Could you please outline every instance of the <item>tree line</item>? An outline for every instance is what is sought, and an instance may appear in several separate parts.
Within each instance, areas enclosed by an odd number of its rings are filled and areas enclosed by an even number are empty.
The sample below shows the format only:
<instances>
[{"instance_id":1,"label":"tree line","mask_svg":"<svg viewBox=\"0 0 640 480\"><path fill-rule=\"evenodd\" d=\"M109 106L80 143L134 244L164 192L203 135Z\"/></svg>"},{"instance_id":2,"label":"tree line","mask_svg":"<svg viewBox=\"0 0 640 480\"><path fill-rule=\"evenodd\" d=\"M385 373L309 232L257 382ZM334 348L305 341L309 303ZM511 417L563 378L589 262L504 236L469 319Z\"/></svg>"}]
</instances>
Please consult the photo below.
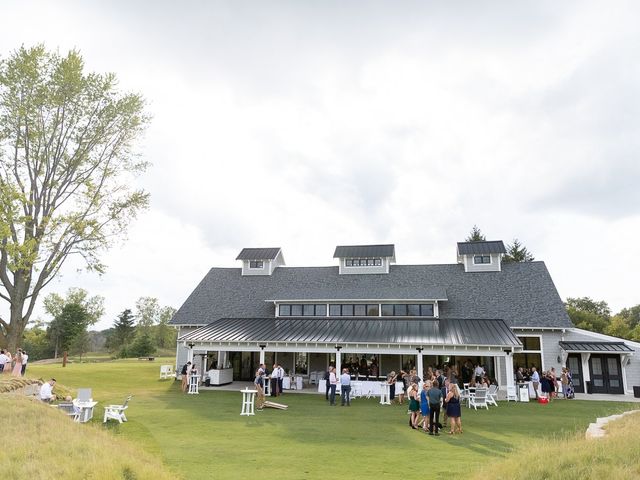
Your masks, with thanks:
<instances>
[{"instance_id":1,"label":"tree line","mask_svg":"<svg viewBox=\"0 0 640 480\"><path fill-rule=\"evenodd\" d=\"M168 324L175 311L173 307L161 306L158 300L152 297L141 297L136 301L134 310L127 308L118 315L111 328L100 331L90 330L90 327L100 320L104 313L104 298L100 296L90 296L86 290L79 288L71 288L64 297L56 293L49 294L44 301L44 309L49 317L49 321L37 320L33 326L25 330L22 345L32 360L48 358L57 358L67 352L81 357L88 352L108 352L115 357L137 357L153 355L158 349L167 349L175 346L177 331Z\"/></svg>"},{"instance_id":2,"label":"tree line","mask_svg":"<svg viewBox=\"0 0 640 480\"><path fill-rule=\"evenodd\" d=\"M577 327L582 329L640 342L640 304L628 308L624 308L614 315L611 314L611 310L606 301L597 301L587 297L579 298L567 298L565 305L568 314L573 324Z\"/></svg>"}]
</instances>

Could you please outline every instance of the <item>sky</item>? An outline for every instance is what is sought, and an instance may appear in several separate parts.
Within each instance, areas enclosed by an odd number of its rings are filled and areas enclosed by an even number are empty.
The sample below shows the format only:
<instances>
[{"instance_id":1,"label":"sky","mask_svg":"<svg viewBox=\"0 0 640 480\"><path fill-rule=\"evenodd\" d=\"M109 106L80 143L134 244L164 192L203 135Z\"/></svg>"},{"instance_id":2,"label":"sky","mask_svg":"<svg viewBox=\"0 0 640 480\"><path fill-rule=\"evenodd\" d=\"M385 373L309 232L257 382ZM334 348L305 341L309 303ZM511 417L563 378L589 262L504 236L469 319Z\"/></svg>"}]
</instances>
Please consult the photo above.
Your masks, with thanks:
<instances>
[{"instance_id":1,"label":"sky","mask_svg":"<svg viewBox=\"0 0 640 480\"><path fill-rule=\"evenodd\" d=\"M288 266L332 265L335 245L395 243L398 264L455 263L456 246L476 224L489 240L520 241L547 266L562 298L587 296L608 302L614 312L640 303L636 277L640 261L635 252L640 236L640 62L640 3L584 1L495 2L257 1L107 1L103 2L4 0L0 5L0 56L4 58L18 47L43 43L51 50L80 49L89 71L117 73L121 90L142 93L153 119L137 150L152 165L138 181L151 195L151 208L134 221L125 238L102 256L109 269L102 276L82 271L82 264L71 260L42 295L78 286L105 297L106 313L95 328L108 328L121 310L132 307L140 296L158 297L160 304L179 307L211 267L238 267L234 259L243 247L281 247ZM47 318L40 301L34 317Z\"/></svg>"}]
</instances>

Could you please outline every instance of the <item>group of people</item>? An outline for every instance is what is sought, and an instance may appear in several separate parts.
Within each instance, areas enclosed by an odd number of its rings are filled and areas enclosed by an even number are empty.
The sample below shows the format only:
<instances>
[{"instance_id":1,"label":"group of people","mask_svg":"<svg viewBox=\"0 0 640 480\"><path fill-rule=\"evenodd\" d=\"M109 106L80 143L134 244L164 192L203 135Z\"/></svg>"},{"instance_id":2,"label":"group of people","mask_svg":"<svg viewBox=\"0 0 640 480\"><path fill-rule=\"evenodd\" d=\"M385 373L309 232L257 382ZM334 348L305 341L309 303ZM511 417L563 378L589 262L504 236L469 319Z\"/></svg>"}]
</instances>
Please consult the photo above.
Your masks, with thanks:
<instances>
[{"instance_id":1,"label":"group of people","mask_svg":"<svg viewBox=\"0 0 640 480\"><path fill-rule=\"evenodd\" d=\"M0 350L0 374L11 374L12 376L19 377L24 376L26 371L28 359L29 357L26 351L25 351L18 347L16 354L12 355L8 350Z\"/></svg>"},{"instance_id":2,"label":"group of people","mask_svg":"<svg viewBox=\"0 0 640 480\"><path fill-rule=\"evenodd\" d=\"M182 381L181 384L181 388L183 392L187 392L189 388L189 379L194 375L198 375L198 371L196 365L189 361L185 364L184 364L181 370L181 377Z\"/></svg>"},{"instance_id":3,"label":"group of people","mask_svg":"<svg viewBox=\"0 0 640 480\"><path fill-rule=\"evenodd\" d=\"M254 385L257 392L257 401L256 401L258 410L262 410L265 402L265 383L269 381L270 395L273 397L281 396L283 391L283 380L285 376L285 371L279 363L274 363L272 372L268 372L266 365L263 363L260 364L255 373L254 381Z\"/></svg>"},{"instance_id":4,"label":"group of people","mask_svg":"<svg viewBox=\"0 0 640 480\"><path fill-rule=\"evenodd\" d=\"M554 367L541 373L538 372L535 366L528 369L519 366L516 371L516 384L523 384L530 381L532 385L536 400L541 396L547 397L550 401L558 397L560 390L558 387L558 378ZM571 373L568 367L563 367L560 379L561 390L564 399L570 399L574 398L574 391Z\"/></svg>"},{"instance_id":5,"label":"group of people","mask_svg":"<svg viewBox=\"0 0 640 480\"><path fill-rule=\"evenodd\" d=\"M450 424L449 434L462 433L460 398L460 391L457 383L445 377L440 371L436 370L428 379L424 381L420 390L419 382L412 379L406 391L406 395L409 400L409 409L410 413L409 426L413 429L419 430L420 428L431 435L439 435L439 430L446 426L448 419ZM444 426L440 422L440 413L444 413L443 418Z\"/></svg>"}]
</instances>

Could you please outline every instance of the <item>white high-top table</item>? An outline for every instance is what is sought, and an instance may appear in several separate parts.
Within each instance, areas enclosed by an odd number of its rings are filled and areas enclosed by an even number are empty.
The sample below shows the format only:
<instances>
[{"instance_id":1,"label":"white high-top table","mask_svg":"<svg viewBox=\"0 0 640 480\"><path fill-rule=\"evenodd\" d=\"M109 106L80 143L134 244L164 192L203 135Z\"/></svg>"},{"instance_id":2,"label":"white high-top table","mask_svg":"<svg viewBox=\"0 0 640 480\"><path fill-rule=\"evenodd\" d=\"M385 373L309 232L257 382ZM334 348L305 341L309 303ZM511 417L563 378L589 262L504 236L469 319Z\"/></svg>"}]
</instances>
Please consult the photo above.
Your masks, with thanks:
<instances>
[{"instance_id":1,"label":"white high-top table","mask_svg":"<svg viewBox=\"0 0 640 480\"><path fill-rule=\"evenodd\" d=\"M254 410L254 406L255 396L258 390L250 390L247 388L243 389L245 390L241 390L242 395L243 393L241 416L250 416L255 415Z\"/></svg>"}]
</instances>

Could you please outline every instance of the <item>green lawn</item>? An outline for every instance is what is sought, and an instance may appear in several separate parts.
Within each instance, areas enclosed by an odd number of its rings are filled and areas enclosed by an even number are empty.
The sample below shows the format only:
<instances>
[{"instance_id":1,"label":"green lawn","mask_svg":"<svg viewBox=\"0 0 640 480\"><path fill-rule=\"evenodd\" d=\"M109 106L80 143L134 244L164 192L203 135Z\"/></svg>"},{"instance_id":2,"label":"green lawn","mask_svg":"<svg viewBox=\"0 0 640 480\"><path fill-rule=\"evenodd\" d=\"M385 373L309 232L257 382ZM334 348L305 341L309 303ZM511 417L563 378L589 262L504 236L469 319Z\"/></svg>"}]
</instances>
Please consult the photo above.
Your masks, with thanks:
<instances>
[{"instance_id":1,"label":"green lawn","mask_svg":"<svg viewBox=\"0 0 640 480\"><path fill-rule=\"evenodd\" d=\"M503 457L509 450L534 438L568 435L583 430L597 417L635 408L633 404L586 401L557 401L548 406L499 402L499 407L484 411L463 410L463 435L431 437L410 429L407 424L406 406L380 406L375 399L356 399L351 408L327 407L323 395L285 394L279 401L289 405L289 411L265 410L250 418L240 417L241 393L209 390L196 396L181 394L178 382L158 380L161 358L153 362L133 360L98 363L71 364L64 368L59 365L29 365L29 376L47 378L52 376L69 387L92 387L94 397L101 405L122 402L127 394L134 394L128 413L129 422L120 426L112 422L105 428L142 445L147 451L158 455L177 474L189 479L236 478L255 474L259 469L265 475L280 478L326 478L330 476L347 476L353 478L400 478L406 474L407 457L415 456L416 477L423 471L427 479L454 475L463 478L492 459ZM98 406L95 422L101 421L102 409Z\"/></svg>"}]
</instances>

